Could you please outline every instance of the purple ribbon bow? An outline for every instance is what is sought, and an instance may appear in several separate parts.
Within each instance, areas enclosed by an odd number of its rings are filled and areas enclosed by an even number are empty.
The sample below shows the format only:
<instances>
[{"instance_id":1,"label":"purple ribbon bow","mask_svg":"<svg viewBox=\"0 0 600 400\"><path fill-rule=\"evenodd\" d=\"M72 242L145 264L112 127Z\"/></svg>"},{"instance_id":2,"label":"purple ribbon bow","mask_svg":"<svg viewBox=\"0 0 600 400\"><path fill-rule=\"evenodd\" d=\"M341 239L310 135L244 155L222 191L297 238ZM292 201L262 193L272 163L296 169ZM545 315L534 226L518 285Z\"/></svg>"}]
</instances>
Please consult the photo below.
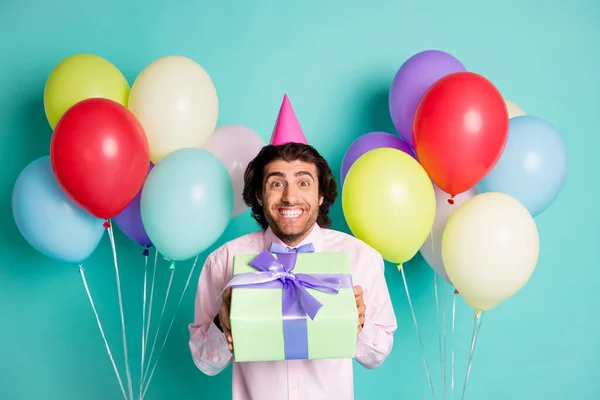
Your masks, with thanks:
<instances>
[{"instance_id":1,"label":"purple ribbon bow","mask_svg":"<svg viewBox=\"0 0 600 400\"><path fill-rule=\"evenodd\" d=\"M297 256L296 252L279 254L277 259L269 251L263 251L249 263L258 272L249 272L235 275L224 288L256 288L260 289L273 288L283 289L282 308L285 349L286 359L308 359L307 314L313 321L321 306L323 305L306 290L309 288L336 295L341 287L348 288L352 287L350 275L336 274L305 274L292 272L295 266Z\"/></svg>"}]
</instances>

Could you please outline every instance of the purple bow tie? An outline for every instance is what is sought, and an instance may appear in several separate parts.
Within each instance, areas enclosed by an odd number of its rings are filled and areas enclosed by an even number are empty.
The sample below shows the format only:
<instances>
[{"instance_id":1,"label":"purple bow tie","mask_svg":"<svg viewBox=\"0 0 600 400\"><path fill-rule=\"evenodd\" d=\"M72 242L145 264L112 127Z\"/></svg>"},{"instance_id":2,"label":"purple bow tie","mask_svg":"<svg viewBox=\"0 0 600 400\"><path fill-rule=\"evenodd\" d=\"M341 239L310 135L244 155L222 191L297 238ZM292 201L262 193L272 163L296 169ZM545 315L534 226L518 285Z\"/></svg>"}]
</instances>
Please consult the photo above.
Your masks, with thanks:
<instances>
[{"instance_id":1,"label":"purple bow tie","mask_svg":"<svg viewBox=\"0 0 600 400\"><path fill-rule=\"evenodd\" d=\"M280 244L276 243L272 243L269 250L272 253L286 254L287 253L311 253L315 252L314 245L310 243L300 246L297 248L289 248Z\"/></svg>"}]
</instances>

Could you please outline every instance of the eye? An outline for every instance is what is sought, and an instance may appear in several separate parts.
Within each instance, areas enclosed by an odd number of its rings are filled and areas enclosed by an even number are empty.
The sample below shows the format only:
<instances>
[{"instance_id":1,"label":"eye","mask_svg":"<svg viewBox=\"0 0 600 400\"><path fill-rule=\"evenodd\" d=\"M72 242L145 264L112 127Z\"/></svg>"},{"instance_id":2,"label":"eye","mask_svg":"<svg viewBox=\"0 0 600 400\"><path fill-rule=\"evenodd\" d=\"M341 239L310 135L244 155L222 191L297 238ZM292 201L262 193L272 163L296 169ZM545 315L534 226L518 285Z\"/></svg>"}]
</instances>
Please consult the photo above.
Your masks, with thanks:
<instances>
[{"instance_id":1,"label":"eye","mask_svg":"<svg viewBox=\"0 0 600 400\"><path fill-rule=\"evenodd\" d=\"M283 182L279 181L273 181L270 186L274 188L276 188L283 187L284 186Z\"/></svg>"},{"instance_id":2,"label":"eye","mask_svg":"<svg viewBox=\"0 0 600 400\"><path fill-rule=\"evenodd\" d=\"M298 184L301 186L305 186L304 187L310 186L310 182L306 180L307 181L302 181Z\"/></svg>"}]
</instances>

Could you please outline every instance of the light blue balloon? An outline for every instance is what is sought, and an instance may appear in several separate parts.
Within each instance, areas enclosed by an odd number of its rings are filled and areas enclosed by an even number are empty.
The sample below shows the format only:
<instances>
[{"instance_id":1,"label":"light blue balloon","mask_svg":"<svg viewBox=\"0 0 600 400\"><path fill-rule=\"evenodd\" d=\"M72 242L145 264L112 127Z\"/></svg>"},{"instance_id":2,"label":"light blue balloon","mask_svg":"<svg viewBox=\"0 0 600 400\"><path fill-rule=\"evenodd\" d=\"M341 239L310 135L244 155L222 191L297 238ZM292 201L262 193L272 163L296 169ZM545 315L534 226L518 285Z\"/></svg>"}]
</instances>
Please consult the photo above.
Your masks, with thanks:
<instances>
[{"instance_id":1,"label":"light blue balloon","mask_svg":"<svg viewBox=\"0 0 600 400\"><path fill-rule=\"evenodd\" d=\"M477 186L479 193L490 192L500 192L511 196L518 200L528 209L532 216L537 216L552 204L560 192L566 179L568 168L568 157L565 143L560 134L552 124L540 118L528 115L511 118L509 122L509 129L508 140L504 151L499 161Z\"/></svg>"},{"instance_id":2,"label":"light blue balloon","mask_svg":"<svg viewBox=\"0 0 600 400\"><path fill-rule=\"evenodd\" d=\"M54 174L49 156L45 156L35 160L25 167L18 177L13 190L12 201L13 216L19 231L31 246L44 255L59 261L71 264L81 264L90 256L97 247L105 231L103 224L104 220L94 217L72 201L59 184Z\"/></svg>"},{"instance_id":3,"label":"light blue balloon","mask_svg":"<svg viewBox=\"0 0 600 400\"><path fill-rule=\"evenodd\" d=\"M141 202L141 215L146 232L158 251L166 258L172 261L182 261L193 257L207 249L223 234L231 218L234 204L234 191L232 181L226 168L218 158L206 150L198 148L184 148L171 153L159 161L148 175L142 191Z\"/></svg>"}]
</instances>

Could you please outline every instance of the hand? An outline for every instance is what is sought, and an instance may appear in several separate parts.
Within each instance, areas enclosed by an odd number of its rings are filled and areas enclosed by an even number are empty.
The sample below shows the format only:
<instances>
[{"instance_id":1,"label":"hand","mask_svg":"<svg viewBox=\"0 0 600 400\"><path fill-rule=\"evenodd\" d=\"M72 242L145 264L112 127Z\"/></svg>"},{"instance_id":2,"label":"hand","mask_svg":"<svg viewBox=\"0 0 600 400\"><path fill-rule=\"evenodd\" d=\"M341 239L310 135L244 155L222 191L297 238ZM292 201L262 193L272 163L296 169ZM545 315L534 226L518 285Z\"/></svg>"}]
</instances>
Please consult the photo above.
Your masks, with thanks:
<instances>
[{"instance_id":1,"label":"hand","mask_svg":"<svg viewBox=\"0 0 600 400\"><path fill-rule=\"evenodd\" d=\"M231 332L230 321L229 319L231 303L232 288L230 286L223 294L222 299L222 303L218 315L221 328L224 333L228 343L229 350L233 353L233 345Z\"/></svg>"},{"instance_id":2,"label":"hand","mask_svg":"<svg viewBox=\"0 0 600 400\"><path fill-rule=\"evenodd\" d=\"M365 319L366 306L363 300L363 291L361 286L355 286L354 291L357 309L359 318L358 317L358 321L357 336L361 332L364 327Z\"/></svg>"}]
</instances>

